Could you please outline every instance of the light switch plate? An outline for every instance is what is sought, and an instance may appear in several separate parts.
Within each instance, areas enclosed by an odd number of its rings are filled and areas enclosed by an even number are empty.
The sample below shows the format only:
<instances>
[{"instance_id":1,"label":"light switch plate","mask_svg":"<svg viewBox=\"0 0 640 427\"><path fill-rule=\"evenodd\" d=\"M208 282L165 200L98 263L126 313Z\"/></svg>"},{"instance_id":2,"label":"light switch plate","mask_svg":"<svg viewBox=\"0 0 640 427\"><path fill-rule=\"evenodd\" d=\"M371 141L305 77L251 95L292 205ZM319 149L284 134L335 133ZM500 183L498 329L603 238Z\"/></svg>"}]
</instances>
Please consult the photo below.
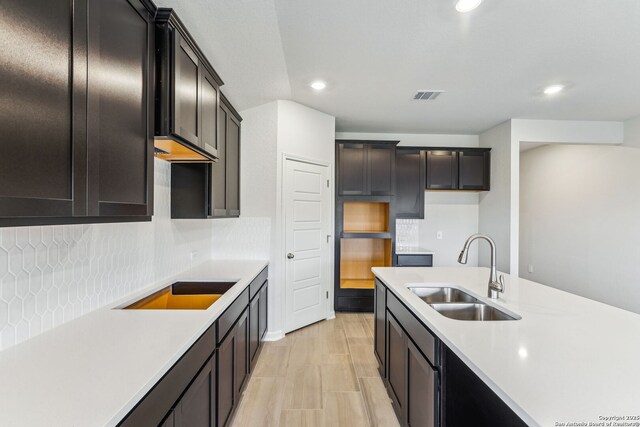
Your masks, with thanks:
<instances>
[{"instance_id":1,"label":"light switch plate","mask_svg":"<svg viewBox=\"0 0 640 427\"><path fill-rule=\"evenodd\" d=\"M443 238L443 232L441 231L437 231L436 235L436 239L438 240L442 240Z\"/></svg>"}]
</instances>

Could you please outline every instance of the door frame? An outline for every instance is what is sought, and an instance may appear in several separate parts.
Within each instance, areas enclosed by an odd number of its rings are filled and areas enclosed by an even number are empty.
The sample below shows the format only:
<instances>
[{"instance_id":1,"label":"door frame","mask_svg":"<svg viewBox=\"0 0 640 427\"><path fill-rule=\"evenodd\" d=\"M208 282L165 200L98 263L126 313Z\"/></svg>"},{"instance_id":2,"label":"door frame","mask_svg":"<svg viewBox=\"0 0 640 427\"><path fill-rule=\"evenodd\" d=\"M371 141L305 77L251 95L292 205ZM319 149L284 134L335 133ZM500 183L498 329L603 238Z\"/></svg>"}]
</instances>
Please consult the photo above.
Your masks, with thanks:
<instances>
[{"instance_id":1,"label":"door frame","mask_svg":"<svg viewBox=\"0 0 640 427\"><path fill-rule=\"evenodd\" d=\"M286 271L287 265L284 260L286 256L286 196L285 192L287 183L286 170L286 161L294 161L328 168L327 169L327 177L329 184L327 191L328 200L325 207L328 220L326 233L329 237L326 250L326 264L323 268L327 278L323 291L328 293L328 297L325 302L325 309L324 313L325 319L330 319L335 317L334 304L334 266L333 262L334 256L334 231L335 227L334 220L334 178L333 169L334 167L332 163L306 157L284 152L281 158L282 163L281 172L281 198L279 207L281 212L279 224L280 228L279 247L277 252L283 267L280 270L280 280L283 285L284 303L282 307L283 331L286 334L288 322L287 304Z\"/></svg>"}]
</instances>

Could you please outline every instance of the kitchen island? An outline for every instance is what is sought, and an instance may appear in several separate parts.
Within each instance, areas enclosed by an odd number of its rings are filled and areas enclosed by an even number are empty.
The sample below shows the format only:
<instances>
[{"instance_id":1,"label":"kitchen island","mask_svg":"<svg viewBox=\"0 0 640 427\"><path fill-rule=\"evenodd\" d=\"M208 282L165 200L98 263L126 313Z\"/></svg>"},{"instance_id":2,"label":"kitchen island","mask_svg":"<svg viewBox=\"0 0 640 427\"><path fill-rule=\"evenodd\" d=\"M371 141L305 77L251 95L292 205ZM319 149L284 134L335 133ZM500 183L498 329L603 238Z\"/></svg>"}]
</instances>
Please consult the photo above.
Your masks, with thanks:
<instances>
[{"instance_id":1,"label":"kitchen island","mask_svg":"<svg viewBox=\"0 0 640 427\"><path fill-rule=\"evenodd\" d=\"M526 424L534 426L554 426L562 423L603 422L603 417L628 416L631 423L640 421L636 417L640 415L640 315L623 310L520 278L504 275L506 290L493 304L520 319L507 321L464 321L448 318L440 314L410 290L410 286L453 286L467 291L480 300L487 301L488 268L372 268L377 280L386 288L387 302L396 300L440 343L441 347L458 358L512 411ZM437 361L445 352L433 357Z\"/></svg>"}]
</instances>

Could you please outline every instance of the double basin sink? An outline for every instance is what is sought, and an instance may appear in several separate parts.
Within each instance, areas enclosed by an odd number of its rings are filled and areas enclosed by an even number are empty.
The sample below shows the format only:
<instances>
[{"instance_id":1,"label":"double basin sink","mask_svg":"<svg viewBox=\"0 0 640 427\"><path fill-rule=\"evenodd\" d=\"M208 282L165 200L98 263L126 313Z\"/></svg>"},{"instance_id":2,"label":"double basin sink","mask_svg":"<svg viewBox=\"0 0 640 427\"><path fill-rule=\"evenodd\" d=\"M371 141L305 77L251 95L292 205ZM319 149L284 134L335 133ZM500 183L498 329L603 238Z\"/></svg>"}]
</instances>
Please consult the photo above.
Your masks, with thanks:
<instances>
[{"instance_id":1,"label":"double basin sink","mask_svg":"<svg viewBox=\"0 0 640 427\"><path fill-rule=\"evenodd\" d=\"M518 320L520 319L482 301L468 293L457 288L446 286L442 286L410 285L408 289L429 305L440 314L446 317L457 320L474 321L495 321Z\"/></svg>"}]
</instances>

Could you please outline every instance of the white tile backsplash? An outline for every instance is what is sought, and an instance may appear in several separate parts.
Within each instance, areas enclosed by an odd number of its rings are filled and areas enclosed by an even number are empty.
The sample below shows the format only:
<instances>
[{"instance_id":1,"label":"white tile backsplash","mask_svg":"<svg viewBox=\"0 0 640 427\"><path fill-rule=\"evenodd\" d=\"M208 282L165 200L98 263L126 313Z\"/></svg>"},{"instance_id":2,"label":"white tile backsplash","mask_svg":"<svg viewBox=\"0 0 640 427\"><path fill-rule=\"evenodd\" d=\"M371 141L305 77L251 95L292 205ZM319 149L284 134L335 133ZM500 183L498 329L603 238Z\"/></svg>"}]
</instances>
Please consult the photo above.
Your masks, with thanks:
<instances>
[{"instance_id":1,"label":"white tile backsplash","mask_svg":"<svg viewBox=\"0 0 640 427\"><path fill-rule=\"evenodd\" d=\"M270 241L271 219L267 217L243 217L239 218L221 219L215 221L213 228L213 238L214 242L213 253L213 259L258 259L265 260L270 258Z\"/></svg>"},{"instance_id":2,"label":"white tile backsplash","mask_svg":"<svg viewBox=\"0 0 640 427\"><path fill-rule=\"evenodd\" d=\"M176 274L203 260L211 258L214 221L170 219L170 163L155 159L154 216L152 222L4 228L0 229L0 350L12 346L38 334L112 302L136 290ZM241 227L249 239L260 235L259 225ZM191 262L191 255L195 251L198 257Z\"/></svg>"}]
</instances>

